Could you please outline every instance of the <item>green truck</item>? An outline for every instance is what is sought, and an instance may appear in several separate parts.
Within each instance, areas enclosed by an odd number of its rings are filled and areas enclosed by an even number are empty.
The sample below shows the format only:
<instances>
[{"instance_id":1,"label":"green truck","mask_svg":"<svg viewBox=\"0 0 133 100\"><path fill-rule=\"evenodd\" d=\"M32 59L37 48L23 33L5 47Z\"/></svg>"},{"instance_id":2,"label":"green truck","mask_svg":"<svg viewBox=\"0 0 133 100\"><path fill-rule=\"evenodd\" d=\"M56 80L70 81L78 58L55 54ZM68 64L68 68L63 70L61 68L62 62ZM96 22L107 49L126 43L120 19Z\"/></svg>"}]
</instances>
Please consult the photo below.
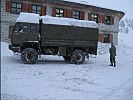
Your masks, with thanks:
<instances>
[{"instance_id":1,"label":"green truck","mask_svg":"<svg viewBox=\"0 0 133 100\"><path fill-rule=\"evenodd\" d=\"M96 23L91 21L91 22L88 21L78 20L70 18L61 18L46 16L39 16L38 14L24 13L20 13L20 15L17 20L13 30L11 34L10 35L10 42L9 49L13 51L14 52L21 53L21 59L22 59L24 63L32 64L36 62L38 58L38 55L54 55L63 56L64 60L76 64L83 64L85 60L86 57L89 58L89 55L97 55L97 51L98 41L99 31Z\"/></svg>"}]
</instances>

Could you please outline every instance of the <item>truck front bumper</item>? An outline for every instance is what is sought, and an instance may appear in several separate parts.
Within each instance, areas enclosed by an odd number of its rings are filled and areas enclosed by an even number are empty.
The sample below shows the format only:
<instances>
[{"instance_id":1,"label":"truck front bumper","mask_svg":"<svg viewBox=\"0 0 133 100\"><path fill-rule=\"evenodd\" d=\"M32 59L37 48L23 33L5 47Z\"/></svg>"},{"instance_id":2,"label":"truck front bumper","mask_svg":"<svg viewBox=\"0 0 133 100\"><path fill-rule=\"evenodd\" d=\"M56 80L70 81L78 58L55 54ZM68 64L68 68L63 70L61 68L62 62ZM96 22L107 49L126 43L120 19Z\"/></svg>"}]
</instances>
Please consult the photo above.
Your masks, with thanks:
<instances>
[{"instance_id":1,"label":"truck front bumper","mask_svg":"<svg viewBox=\"0 0 133 100\"><path fill-rule=\"evenodd\" d=\"M12 45L9 45L9 49L13 51L14 53L17 52L19 53L20 51L20 47L16 47Z\"/></svg>"}]
</instances>

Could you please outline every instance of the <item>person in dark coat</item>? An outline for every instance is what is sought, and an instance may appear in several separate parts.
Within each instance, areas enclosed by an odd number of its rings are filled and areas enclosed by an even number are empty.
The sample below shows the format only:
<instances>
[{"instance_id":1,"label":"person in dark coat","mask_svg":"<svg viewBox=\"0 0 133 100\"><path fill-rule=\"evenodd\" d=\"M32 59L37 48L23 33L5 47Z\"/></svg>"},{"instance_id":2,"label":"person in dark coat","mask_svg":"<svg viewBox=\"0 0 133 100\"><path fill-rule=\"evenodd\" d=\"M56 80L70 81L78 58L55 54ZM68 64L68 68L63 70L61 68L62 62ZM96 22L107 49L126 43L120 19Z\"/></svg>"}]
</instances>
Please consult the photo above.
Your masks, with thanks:
<instances>
[{"instance_id":1,"label":"person in dark coat","mask_svg":"<svg viewBox=\"0 0 133 100\"><path fill-rule=\"evenodd\" d=\"M116 67L116 63L115 59L116 53L116 48L112 42L111 47L109 50L110 56L110 63L112 63L108 66L112 66Z\"/></svg>"}]
</instances>

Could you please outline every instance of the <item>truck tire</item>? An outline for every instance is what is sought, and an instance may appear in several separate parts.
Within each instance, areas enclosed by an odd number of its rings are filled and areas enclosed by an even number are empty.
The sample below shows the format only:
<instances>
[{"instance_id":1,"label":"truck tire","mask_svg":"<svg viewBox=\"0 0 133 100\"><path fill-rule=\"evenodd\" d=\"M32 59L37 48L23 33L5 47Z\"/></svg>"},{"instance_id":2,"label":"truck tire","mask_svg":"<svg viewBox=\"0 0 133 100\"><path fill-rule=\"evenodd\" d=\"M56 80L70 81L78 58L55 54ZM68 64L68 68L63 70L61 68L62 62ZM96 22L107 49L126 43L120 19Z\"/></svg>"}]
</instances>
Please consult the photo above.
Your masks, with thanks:
<instances>
[{"instance_id":1,"label":"truck tire","mask_svg":"<svg viewBox=\"0 0 133 100\"><path fill-rule=\"evenodd\" d=\"M85 56L83 51L81 50L74 50L71 57L71 62L75 64L83 64L85 60Z\"/></svg>"},{"instance_id":2,"label":"truck tire","mask_svg":"<svg viewBox=\"0 0 133 100\"><path fill-rule=\"evenodd\" d=\"M71 57L69 56L63 56L64 60L67 61L71 61Z\"/></svg>"},{"instance_id":3,"label":"truck tire","mask_svg":"<svg viewBox=\"0 0 133 100\"><path fill-rule=\"evenodd\" d=\"M21 54L21 58L24 62L25 63L30 64L34 64L38 58L38 55L36 50L32 48L27 48L23 50Z\"/></svg>"}]
</instances>

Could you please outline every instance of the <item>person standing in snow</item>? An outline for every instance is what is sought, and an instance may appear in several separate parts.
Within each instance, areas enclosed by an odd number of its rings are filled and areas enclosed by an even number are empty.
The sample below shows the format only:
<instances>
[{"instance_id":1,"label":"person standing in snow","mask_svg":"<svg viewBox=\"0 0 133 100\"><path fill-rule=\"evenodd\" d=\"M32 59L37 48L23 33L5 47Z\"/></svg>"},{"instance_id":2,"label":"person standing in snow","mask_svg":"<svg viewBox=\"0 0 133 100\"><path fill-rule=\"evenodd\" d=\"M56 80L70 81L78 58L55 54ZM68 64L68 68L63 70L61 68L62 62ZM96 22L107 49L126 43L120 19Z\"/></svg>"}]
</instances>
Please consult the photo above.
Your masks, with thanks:
<instances>
[{"instance_id":1,"label":"person standing in snow","mask_svg":"<svg viewBox=\"0 0 133 100\"><path fill-rule=\"evenodd\" d=\"M108 66L112 66L116 67L116 63L115 59L116 53L116 46L115 48L114 43L112 43L111 46L110 50L109 48L110 58L110 63L112 63Z\"/></svg>"}]
</instances>

